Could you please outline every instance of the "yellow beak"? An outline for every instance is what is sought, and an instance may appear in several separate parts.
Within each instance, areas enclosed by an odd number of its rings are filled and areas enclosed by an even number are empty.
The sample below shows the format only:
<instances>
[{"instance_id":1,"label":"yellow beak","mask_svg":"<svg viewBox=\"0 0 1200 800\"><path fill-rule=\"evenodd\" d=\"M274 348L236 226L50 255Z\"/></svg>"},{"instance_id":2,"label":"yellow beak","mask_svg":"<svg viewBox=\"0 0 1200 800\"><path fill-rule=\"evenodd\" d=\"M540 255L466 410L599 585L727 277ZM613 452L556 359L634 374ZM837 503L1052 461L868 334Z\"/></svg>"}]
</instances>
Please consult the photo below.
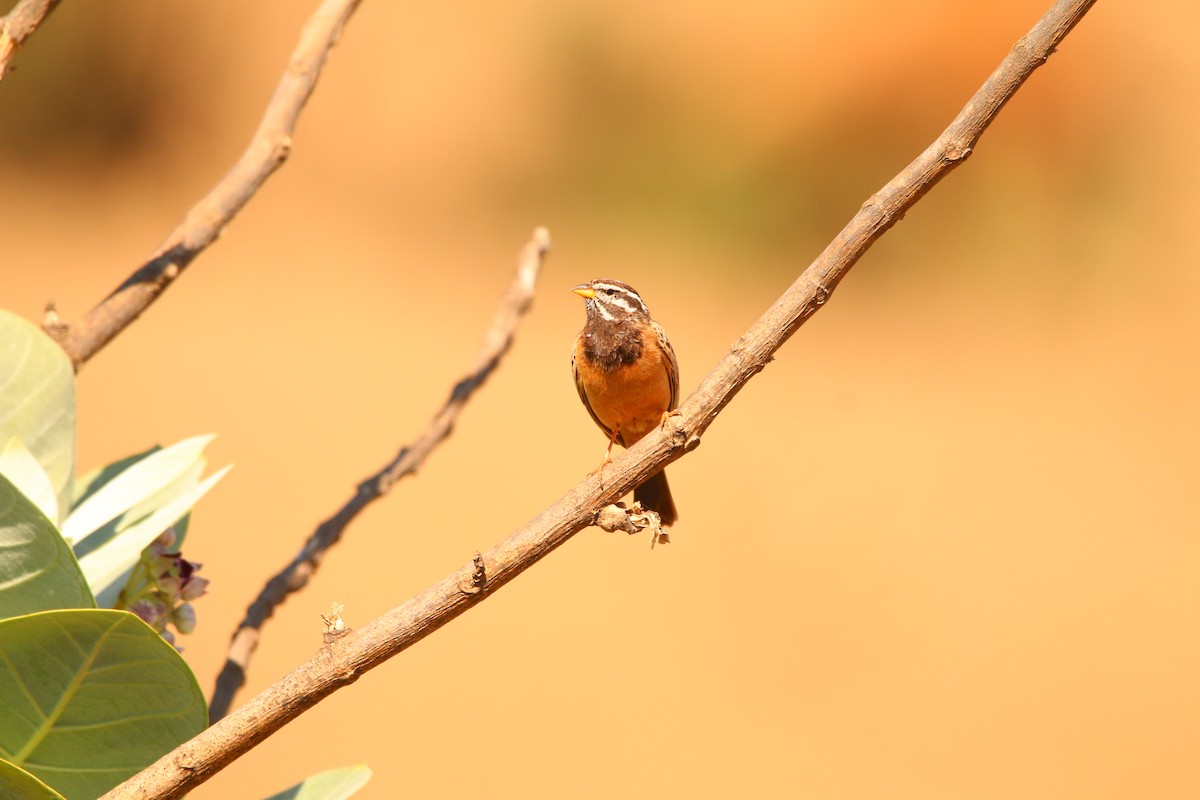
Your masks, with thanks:
<instances>
[{"instance_id":1,"label":"yellow beak","mask_svg":"<svg viewBox=\"0 0 1200 800\"><path fill-rule=\"evenodd\" d=\"M595 290L588 284L583 284L572 288L571 291L576 294L586 299L592 299L595 295Z\"/></svg>"}]
</instances>

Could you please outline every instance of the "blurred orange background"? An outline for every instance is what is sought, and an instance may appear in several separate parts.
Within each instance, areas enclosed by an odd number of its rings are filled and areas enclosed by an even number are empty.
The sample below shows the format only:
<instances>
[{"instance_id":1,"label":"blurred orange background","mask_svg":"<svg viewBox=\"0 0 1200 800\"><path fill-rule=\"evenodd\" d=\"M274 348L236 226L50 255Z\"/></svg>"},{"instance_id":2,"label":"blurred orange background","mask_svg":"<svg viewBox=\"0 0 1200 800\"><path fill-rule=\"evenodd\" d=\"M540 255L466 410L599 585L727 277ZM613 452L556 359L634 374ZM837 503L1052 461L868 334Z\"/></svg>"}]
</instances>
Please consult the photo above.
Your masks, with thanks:
<instances>
[{"instance_id":1,"label":"blurred orange background","mask_svg":"<svg viewBox=\"0 0 1200 800\"><path fill-rule=\"evenodd\" d=\"M697 451L668 470L682 517L669 547L589 529L481 606L304 715L195 793L194 797L260 798L325 768L366 762L376 774L360 797L490 797L1158 798L1200 796L1200 510L1198 506L1200 282L1196 221L1200 5L1100 3L1007 107L969 159L873 248L824 309L726 409ZM363 479L419 433L471 361L529 231L546 224L556 245L514 349L431 460L357 520L310 585L268 623L243 701L316 651L323 612L336 600L353 627L404 601L511 532L593 469L604 444L569 380L568 351L584 312L568 287L598 276L633 283L672 335L688 391L871 195L937 135L1048 3L917 2L576 3L522 0L504 4L363 4L334 53L296 134L292 159L156 305L80 373L79 471L197 433L217 432L210 463L237 467L197 508L186 549L214 583L184 653L209 692L233 628L260 586ZM4 306L36 320L48 299L72 322L138 266L242 152L294 44L310 3L63 3L0 85Z\"/></svg>"}]
</instances>

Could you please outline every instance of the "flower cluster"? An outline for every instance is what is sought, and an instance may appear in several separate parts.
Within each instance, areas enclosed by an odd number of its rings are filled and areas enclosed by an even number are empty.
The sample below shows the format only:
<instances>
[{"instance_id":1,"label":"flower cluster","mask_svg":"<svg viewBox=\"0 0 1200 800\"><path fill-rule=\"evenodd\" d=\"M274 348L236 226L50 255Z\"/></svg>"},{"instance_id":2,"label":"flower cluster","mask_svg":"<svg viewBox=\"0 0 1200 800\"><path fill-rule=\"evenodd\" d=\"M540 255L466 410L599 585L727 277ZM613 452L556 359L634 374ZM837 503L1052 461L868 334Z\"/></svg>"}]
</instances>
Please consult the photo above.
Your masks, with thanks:
<instances>
[{"instance_id":1,"label":"flower cluster","mask_svg":"<svg viewBox=\"0 0 1200 800\"><path fill-rule=\"evenodd\" d=\"M126 609L141 618L162 635L171 644L175 644L175 636L168 626L173 626L181 634L190 634L196 626L196 612L191 602L205 593L209 582L196 574L202 565L185 560L179 552L172 552L177 538L173 529L169 528L145 549L122 591L117 607Z\"/></svg>"}]
</instances>

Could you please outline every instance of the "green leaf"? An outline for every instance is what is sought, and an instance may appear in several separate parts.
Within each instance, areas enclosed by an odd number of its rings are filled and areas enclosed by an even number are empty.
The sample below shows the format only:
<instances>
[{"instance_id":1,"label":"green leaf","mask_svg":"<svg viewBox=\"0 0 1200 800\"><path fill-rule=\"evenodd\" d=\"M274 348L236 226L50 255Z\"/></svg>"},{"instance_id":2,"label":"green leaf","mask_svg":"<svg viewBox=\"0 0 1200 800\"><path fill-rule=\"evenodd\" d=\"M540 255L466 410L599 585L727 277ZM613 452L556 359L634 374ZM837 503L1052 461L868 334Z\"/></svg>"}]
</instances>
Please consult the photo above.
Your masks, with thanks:
<instances>
[{"instance_id":1,"label":"green leaf","mask_svg":"<svg viewBox=\"0 0 1200 800\"><path fill-rule=\"evenodd\" d=\"M95 603L80 567L68 545L45 515L4 476L0 474L0 619L45 610L65 608L93 608Z\"/></svg>"},{"instance_id":2,"label":"green leaf","mask_svg":"<svg viewBox=\"0 0 1200 800\"><path fill-rule=\"evenodd\" d=\"M113 477L92 493L71 512L62 526L63 535L70 541L77 543L112 520L128 512L136 506L151 498L169 486L203 459L203 449L215 436L203 435L189 438L141 458Z\"/></svg>"},{"instance_id":3,"label":"green leaf","mask_svg":"<svg viewBox=\"0 0 1200 800\"><path fill-rule=\"evenodd\" d=\"M343 800L356 793L358 789L367 783L372 776L372 771L363 764L326 771L310 777L303 782L273 796L267 800Z\"/></svg>"},{"instance_id":4,"label":"green leaf","mask_svg":"<svg viewBox=\"0 0 1200 800\"><path fill-rule=\"evenodd\" d=\"M54 521L59 520L57 498L50 478L32 454L16 436L10 438L0 455L0 474L4 474L28 498L36 505L49 520Z\"/></svg>"},{"instance_id":5,"label":"green leaf","mask_svg":"<svg viewBox=\"0 0 1200 800\"><path fill-rule=\"evenodd\" d=\"M202 457L166 487L140 502L122 514L73 544L73 549L77 558L82 558L111 540L118 534L145 519L154 512L176 498L190 491L200 483L200 478L207 465L207 460Z\"/></svg>"},{"instance_id":6,"label":"green leaf","mask_svg":"<svg viewBox=\"0 0 1200 800\"><path fill-rule=\"evenodd\" d=\"M0 442L16 436L28 447L50 477L58 502L58 508L64 512L70 505L75 459L75 426L76 408L74 371L70 361L60 346L33 324L0 308Z\"/></svg>"},{"instance_id":7,"label":"green leaf","mask_svg":"<svg viewBox=\"0 0 1200 800\"><path fill-rule=\"evenodd\" d=\"M0 760L0 796L6 800L65 800L62 795L56 792L30 773L6 761Z\"/></svg>"},{"instance_id":8,"label":"green leaf","mask_svg":"<svg viewBox=\"0 0 1200 800\"><path fill-rule=\"evenodd\" d=\"M47 611L0 622L0 758L24 768L67 797L97 797L203 730L207 720L204 698L194 675L177 651L142 621L128 612L107 610Z\"/></svg>"},{"instance_id":9,"label":"green leaf","mask_svg":"<svg viewBox=\"0 0 1200 800\"><path fill-rule=\"evenodd\" d=\"M230 467L225 467L155 511L144 519L120 532L109 541L95 550L84 555L79 562L88 583L94 593L99 594L121 579L123 573L137 561L143 549L165 530L189 512L192 506L227 473Z\"/></svg>"},{"instance_id":10,"label":"green leaf","mask_svg":"<svg viewBox=\"0 0 1200 800\"><path fill-rule=\"evenodd\" d=\"M76 557L82 560L158 510L176 499L196 490L207 463L206 459L201 455L162 489L136 503L127 510L76 542L73 547ZM90 473L77 481L76 490L81 496L76 508L82 506L134 466L168 450L178 450L203 444L212 437L195 437L166 449L159 447L125 458ZM95 592L97 606L109 608L114 607L135 561L126 560L128 564L117 576ZM183 545L190 518L190 512L170 524L176 535L175 550L179 550ZM163 469L151 471L162 475L165 462L159 465Z\"/></svg>"},{"instance_id":11,"label":"green leaf","mask_svg":"<svg viewBox=\"0 0 1200 800\"><path fill-rule=\"evenodd\" d=\"M123 458L102 467L98 467L75 479L75 495L73 501L73 508L77 508L95 492L119 474L140 460L162 449L158 444L149 449Z\"/></svg>"}]
</instances>

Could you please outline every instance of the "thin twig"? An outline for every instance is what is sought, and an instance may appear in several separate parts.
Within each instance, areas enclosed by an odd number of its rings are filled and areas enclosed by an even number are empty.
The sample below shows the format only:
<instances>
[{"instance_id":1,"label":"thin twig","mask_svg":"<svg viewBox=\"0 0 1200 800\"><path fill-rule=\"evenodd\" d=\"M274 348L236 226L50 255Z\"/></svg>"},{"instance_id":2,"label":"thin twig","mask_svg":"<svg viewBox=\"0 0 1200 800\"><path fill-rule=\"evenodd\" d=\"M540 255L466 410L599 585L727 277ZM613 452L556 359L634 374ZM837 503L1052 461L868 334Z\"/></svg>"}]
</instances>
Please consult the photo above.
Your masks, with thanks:
<instances>
[{"instance_id":1,"label":"thin twig","mask_svg":"<svg viewBox=\"0 0 1200 800\"><path fill-rule=\"evenodd\" d=\"M195 205L149 261L132 274L117 289L72 326L46 330L60 342L77 370L133 321L166 290L199 253L215 241L238 212L291 153L291 140L299 115L311 95L328 54L338 40L345 25L361 0L324 0L307 22L250 144L237 163L206 196Z\"/></svg>"},{"instance_id":2,"label":"thin twig","mask_svg":"<svg viewBox=\"0 0 1200 800\"><path fill-rule=\"evenodd\" d=\"M55 8L61 0L21 0L6 16L0 19L0 81L2 81L10 66L10 62L25 41Z\"/></svg>"},{"instance_id":3,"label":"thin twig","mask_svg":"<svg viewBox=\"0 0 1200 800\"><path fill-rule=\"evenodd\" d=\"M828 247L758 321L736 342L660 434L651 434L616 459L606 471L604 483L592 475L505 540L427 590L359 630L348 633L225 718L105 796L106 800L121 798L174 798L190 791L305 710L460 615L541 559L595 519L597 511L700 443L699 437L749 379L762 370L782 343L828 300L834 288L864 252L936 183L969 156L978 138L1026 79L1050 54L1096 0L1060 0L1014 48L952 123L932 145L865 204ZM487 575L481 591L477 576Z\"/></svg>"},{"instance_id":4,"label":"thin twig","mask_svg":"<svg viewBox=\"0 0 1200 800\"><path fill-rule=\"evenodd\" d=\"M522 250L513 282L501 302L470 372L455 385L449 397L421 435L410 445L403 447L389 464L358 485L356 493L333 516L321 523L292 561L266 584L235 631L225 664L218 676L209 707L210 720L216 722L227 713L238 690L244 685L246 672L260 636L261 628L290 594L301 590L320 565L327 550L339 541L347 525L370 503L386 494L396 481L416 471L437 445L449 435L459 415L474 391L482 385L512 344L520 318L530 308L541 267L550 247L549 233L539 227Z\"/></svg>"}]
</instances>

